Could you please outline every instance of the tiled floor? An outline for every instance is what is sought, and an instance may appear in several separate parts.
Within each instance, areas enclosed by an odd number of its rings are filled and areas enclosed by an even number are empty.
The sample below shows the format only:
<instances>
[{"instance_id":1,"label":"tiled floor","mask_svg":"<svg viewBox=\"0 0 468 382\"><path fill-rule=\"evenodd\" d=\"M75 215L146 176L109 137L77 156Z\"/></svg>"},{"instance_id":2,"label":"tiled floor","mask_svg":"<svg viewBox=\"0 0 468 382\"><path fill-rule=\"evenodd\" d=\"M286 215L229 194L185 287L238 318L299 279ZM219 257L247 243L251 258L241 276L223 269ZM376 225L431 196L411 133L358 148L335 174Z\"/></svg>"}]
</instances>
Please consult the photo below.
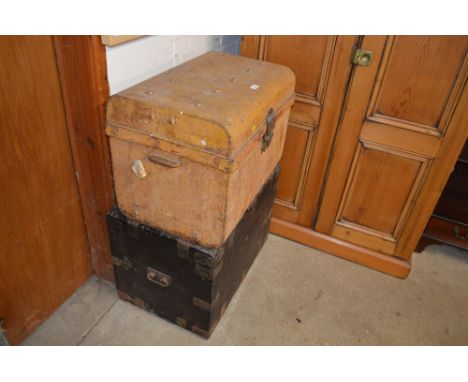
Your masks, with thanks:
<instances>
[{"instance_id":1,"label":"tiled floor","mask_svg":"<svg viewBox=\"0 0 468 382\"><path fill-rule=\"evenodd\" d=\"M468 252L441 246L430 246L423 253L414 255L412 271L407 280L399 280L270 234L269 239L241 286L211 338L206 340L118 299L112 285L92 278L66 302L40 327L25 341L24 345L258 345L389 344L468 344Z\"/></svg>"}]
</instances>

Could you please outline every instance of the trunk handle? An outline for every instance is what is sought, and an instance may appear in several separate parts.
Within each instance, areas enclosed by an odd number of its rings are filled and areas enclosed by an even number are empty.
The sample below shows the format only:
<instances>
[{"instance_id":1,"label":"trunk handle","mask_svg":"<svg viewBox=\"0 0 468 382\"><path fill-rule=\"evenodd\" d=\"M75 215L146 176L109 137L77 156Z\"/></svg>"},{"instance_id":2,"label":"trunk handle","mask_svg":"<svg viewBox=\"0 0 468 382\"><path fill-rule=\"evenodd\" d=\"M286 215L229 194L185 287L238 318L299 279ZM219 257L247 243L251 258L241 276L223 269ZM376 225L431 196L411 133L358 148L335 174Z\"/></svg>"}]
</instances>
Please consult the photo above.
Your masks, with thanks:
<instances>
[{"instance_id":1,"label":"trunk handle","mask_svg":"<svg viewBox=\"0 0 468 382\"><path fill-rule=\"evenodd\" d=\"M163 287L168 287L171 283L171 277L168 275L156 270L156 269L149 267L147 267L147 279L151 282Z\"/></svg>"},{"instance_id":2,"label":"trunk handle","mask_svg":"<svg viewBox=\"0 0 468 382\"><path fill-rule=\"evenodd\" d=\"M165 153L153 153L149 154L147 159L152 163L164 166L164 167L173 168L179 167L182 163L182 161L179 157Z\"/></svg>"}]
</instances>

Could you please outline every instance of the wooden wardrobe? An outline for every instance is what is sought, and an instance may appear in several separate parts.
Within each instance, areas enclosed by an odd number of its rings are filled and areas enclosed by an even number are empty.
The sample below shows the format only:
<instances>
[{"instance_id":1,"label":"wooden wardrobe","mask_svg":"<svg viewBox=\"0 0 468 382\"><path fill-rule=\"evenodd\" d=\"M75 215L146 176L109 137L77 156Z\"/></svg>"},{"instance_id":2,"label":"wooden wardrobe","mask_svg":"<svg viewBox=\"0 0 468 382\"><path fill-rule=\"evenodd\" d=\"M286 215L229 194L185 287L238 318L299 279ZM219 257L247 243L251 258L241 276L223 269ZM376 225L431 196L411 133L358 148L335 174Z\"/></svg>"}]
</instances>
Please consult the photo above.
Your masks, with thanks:
<instances>
[{"instance_id":1,"label":"wooden wardrobe","mask_svg":"<svg viewBox=\"0 0 468 382\"><path fill-rule=\"evenodd\" d=\"M462 36L244 36L240 54L289 66L296 74L296 101L291 112L271 228L272 232L398 277L406 278L411 267L411 257L467 137L468 131L468 93L465 86L468 68L468 37Z\"/></svg>"}]
</instances>

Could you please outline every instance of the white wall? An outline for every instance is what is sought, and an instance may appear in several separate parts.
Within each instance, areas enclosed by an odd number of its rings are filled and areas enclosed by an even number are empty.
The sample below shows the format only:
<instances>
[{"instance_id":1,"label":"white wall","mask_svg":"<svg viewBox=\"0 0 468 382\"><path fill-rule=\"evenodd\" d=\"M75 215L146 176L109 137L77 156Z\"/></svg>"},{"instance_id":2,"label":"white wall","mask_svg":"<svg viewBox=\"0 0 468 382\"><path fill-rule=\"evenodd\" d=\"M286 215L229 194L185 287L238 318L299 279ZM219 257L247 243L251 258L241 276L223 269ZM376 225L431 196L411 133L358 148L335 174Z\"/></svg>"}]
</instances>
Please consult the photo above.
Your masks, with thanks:
<instances>
[{"instance_id":1,"label":"white wall","mask_svg":"<svg viewBox=\"0 0 468 382\"><path fill-rule=\"evenodd\" d=\"M234 54L239 54L240 42L240 36L207 36L190 36L161 35L157 36L148 36L113 47L106 47L108 77L111 95L180 64L204 53L211 50L223 51Z\"/></svg>"}]
</instances>

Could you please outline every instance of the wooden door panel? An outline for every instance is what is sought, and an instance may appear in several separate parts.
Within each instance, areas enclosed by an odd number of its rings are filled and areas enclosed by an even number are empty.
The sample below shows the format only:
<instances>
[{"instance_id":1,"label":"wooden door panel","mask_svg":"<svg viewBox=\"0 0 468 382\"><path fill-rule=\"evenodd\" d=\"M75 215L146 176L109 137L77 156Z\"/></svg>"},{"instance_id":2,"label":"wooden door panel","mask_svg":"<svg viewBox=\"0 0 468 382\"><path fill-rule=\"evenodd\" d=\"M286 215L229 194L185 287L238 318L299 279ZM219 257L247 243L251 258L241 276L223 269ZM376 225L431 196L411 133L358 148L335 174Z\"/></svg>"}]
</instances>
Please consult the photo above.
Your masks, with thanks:
<instances>
[{"instance_id":1,"label":"wooden door panel","mask_svg":"<svg viewBox=\"0 0 468 382\"><path fill-rule=\"evenodd\" d=\"M397 147L402 150L410 152L417 153L430 157L434 157L440 148L441 140L432 135L420 134L418 135L418 139L414 139L414 133L404 129L396 129L392 126L380 123L366 121L363 125L360 134L361 140L371 142L373 142L382 146Z\"/></svg>"},{"instance_id":2,"label":"wooden door panel","mask_svg":"<svg viewBox=\"0 0 468 382\"><path fill-rule=\"evenodd\" d=\"M465 49L463 41L454 37L402 36L396 38L391 49L391 57L385 68L385 72L380 91L380 96L376 103L375 112L379 114L436 128L440 120L444 109L462 64L463 55L458 54ZM431 56L432 60L425 60L423 56ZM456 55L452 60L450 55Z\"/></svg>"},{"instance_id":3,"label":"wooden door panel","mask_svg":"<svg viewBox=\"0 0 468 382\"><path fill-rule=\"evenodd\" d=\"M292 106L289 120L298 123L312 127L316 127L319 123L321 112L321 108L316 105L311 104L302 102L296 98L296 102Z\"/></svg>"},{"instance_id":4,"label":"wooden door panel","mask_svg":"<svg viewBox=\"0 0 468 382\"><path fill-rule=\"evenodd\" d=\"M398 222L405 205L413 188L423 163L419 160L402 154L389 152L375 147L368 147L365 143L360 145L355 171L352 175L348 190L344 197L343 210L339 219L353 223L393 237Z\"/></svg>"},{"instance_id":5,"label":"wooden door panel","mask_svg":"<svg viewBox=\"0 0 468 382\"><path fill-rule=\"evenodd\" d=\"M241 54L251 57L287 65L293 69L297 78L296 100L292 107L289 123L287 139L281 163L282 168L273 211L273 216L283 221L310 228L317 215L317 209L336 130L352 67L350 60L353 48L358 41L358 36L242 36ZM286 237L293 237L287 233Z\"/></svg>"},{"instance_id":6,"label":"wooden door panel","mask_svg":"<svg viewBox=\"0 0 468 382\"><path fill-rule=\"evenodd\" d=\"M467 39L462 37L421 36L399 37L369 36L363 39L362 48L374 51L374 62L368 67L356 67L341 124L340 131L316 227L319 231L356 244L387 254L407 258L409 253L404 253L402 242L408 237L414 223L415 205L421 205L420 197L427 194L426 186L434 161L447 159L438 157L445 142L441 139L449 125L453 125L451 117L460 100L467 74ZM453 129L462 129L458 125Z\"/></svg>"},{"instance_id":7,"label":"wooden door panel","mask_svg":"<svg viewBox=\"0 0 468 382\"><path fill-rule=\"evenodd\" d=\"M466 41L462 38L455 36L398 36L388 41L384 59L379 74L381 78L376 87L374 104L370 108L370 117L379 116L387 123L400 122L410 129L412 124L423 128L439 130L444 111L447 107L452 92L460 76L466 52ZM453 98L452 103L457 101Z\"/></svg>"},{"instance_id":8,"label":"wooden door panel","mask_svg":"<svg viewBox=\"0 0 468 382\"><path fill-rule=\"evenodd\" d=\"M339 124L337 134L334 153L328 168L328 174L326 183L324 187L323 193L317 220L314 227L318 232L331 235L336 219L337 212L342 198L348 176L351 166L353 156L356 150L360 135L362 122L366 120L366 110L375 81L378 69L378 63L381 59L386 40L384 36L371 36L366 39L365 49L369 50L373 52L373 61L369 67L354 67L352 75L351 82L348 88L347 101L343 108L345 110L351 110L352 112L344 113Z\"/></svg>"},{"instance_id":9,"label":"wooden door panel","mask_svg":"<svg viewBox=\"0 0 468 382\"><path fill-rule=\"evenodd\" d=\"M253 57L252 52L258 49L257 58L289 66L296 74L296 100L292 107L289 122L288 133L281 163L281 171L273 214L282 219L310 227L315 213L337 120L346 89L346 83L351 67L349 59L353 45L357 38L353 36L340 37L334 36L244 36L241 50L242 54Z\"/></svg>"},{"instance_id":10,"label":"wooden door panel","mask_svg":"<svg viewBox=\"0 0 468 382\"><path fill-rule=\"evenodd\" d=\"M329 75L332 56L334 52L336 40L336 36L266 36L264 39L263 50L260 54L263 60L285 65L291 68L296 76L296 101L291 110L290 120L310 126L317 126L320 118L320 114L324 95Z\"/></svg>"},{"instance_id":11,"label":"wooden door panel","mask_svg":"<svg viewBox=\"0 0 468 382\"><path fill-rule=\"evenodd\" d=\"M290 221L296 222L300 213L302 198L306 180L307 166L310 162L315 134L323 108L323 101L335 47L336 36L263 36L259 56L265 60L288 66L293 70L296 76L296 99L292 107L289 122L288 133L281 165L281 170L275 204L274 214Z\"/></svg>"},{"instance_id":12,"label":"wooden door panel","mask_svg":"<svg viewBox=\"0 0 468 382\"><path fill-rule=\"evenodd\" d=\"M3 186L0 201L0 317L5 321L9 342L17 345L56 309L90 276L92 270L88 243L66 122L60 82L53 42L51 36L0 36L0 149L2 156L0 163L0 181Z\"/></svg>"},{"instance_id":13,"label":"wooden door panel","mask_svg":"<svg viewBox=\"0 0 468 382\"><path fill-rule=\"evenodd\" d=\"M310 132L306 129L301 128L290 124L288 127L284 149L284 154L281 159L280 163L282 173L286 175L282 177L281 176L278 182L276 194L276 198L291 206L297 206L298 192L303 184L304 183L303 178L305 167L304 159L308 156L306 153L310 148Z\"/></svg>"},{"instance_id":14,"label":"wooden door panel","mask_svg":"<svg viewBox=\"0 0 468 382\"><path fill-rule=\"evenodd\" d=\"M328 36L268 36L265 42L264 60L273 62L287 66L292 69L296 76L296 94L319 104L322 97L323 89L323 73L326 62L325 58L330 40Z\"/></svg>"},{"instance_id":15,"label":"wooden door panel","mask_svg":"<svg viewBox=\"0 0 468 382\"><path fill-rule=\"evenodd\" d=\"M372 249L389 254L393 253L400 232L406 221L412 202L417 195L427 170L429 161L426 157L392 149L366 142L360 142L355 155L348 180L337 216L336 226L333 231L334 236L359 244L364 235L373 236L369 245ZM357 237L349 233L353 230L362 233Z\"/></svg>"},{"instance_id":16,"label":"wooden door panel","mask_svg":"<svg viewBox=\"0 0 468 382\"><path fill-rule=\"evenodd\" d=\"M259 52L261 40L261 36L257 35L242 35L241 38L240 55L245 57L249 57L257 60Z\"/></svg>"}]
</instances>

